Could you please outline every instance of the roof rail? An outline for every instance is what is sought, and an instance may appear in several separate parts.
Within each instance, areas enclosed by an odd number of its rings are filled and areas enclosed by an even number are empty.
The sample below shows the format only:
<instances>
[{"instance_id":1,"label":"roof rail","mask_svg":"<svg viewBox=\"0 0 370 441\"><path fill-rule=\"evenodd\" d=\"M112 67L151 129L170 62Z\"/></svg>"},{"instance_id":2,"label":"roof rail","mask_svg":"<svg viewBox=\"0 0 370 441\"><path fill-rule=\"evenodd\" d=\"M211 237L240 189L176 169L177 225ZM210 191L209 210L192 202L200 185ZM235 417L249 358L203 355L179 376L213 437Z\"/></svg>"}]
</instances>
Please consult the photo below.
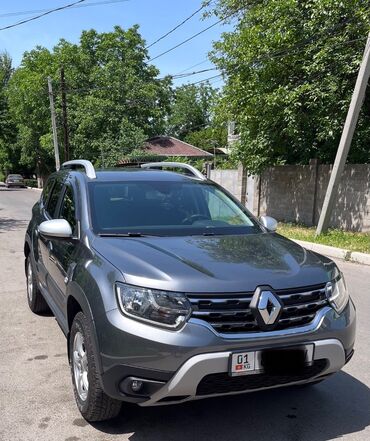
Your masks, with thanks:
<instances>
[{"instance_id":1,"label":"roof rail","mask_svg":"<svg viewBox=\"0 0 370 441\"><path fill-rule=\"evenodd\" d=\"M141 168L149 169L166 167L167 168L178 168L185 169L191 172L193 176L197 178L202 180L206 180L207 178L198 170L194 167L188 164L179 162L151 162L153 163L149 163L141 164Z\"/></svg>"},{"instance_id":2,"label":"roof rail","mask_svg":"<svg viewBox=\"0 0 370 441\"><path fill-rule=\"evenodd\" d=\"M80 159L78 160L73 160L65 162L62 164L61 168L68 169L74 169L79 166L80 166L84 167L87 177L91 179L96 179L96 175L94 166L91 162L87 160Z\"/></svg>"}]
</instances>

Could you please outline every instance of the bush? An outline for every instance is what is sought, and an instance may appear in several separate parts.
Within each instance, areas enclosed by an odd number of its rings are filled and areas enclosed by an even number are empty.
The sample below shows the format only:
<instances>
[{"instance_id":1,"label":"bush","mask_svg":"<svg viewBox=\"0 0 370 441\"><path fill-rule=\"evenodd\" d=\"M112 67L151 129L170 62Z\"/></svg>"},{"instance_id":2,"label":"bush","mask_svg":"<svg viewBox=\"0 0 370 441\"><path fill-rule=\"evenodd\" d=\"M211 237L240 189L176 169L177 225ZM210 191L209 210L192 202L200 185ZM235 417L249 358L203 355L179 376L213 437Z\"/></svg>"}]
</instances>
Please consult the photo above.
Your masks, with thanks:
<instances>
[{"instance_id":1,"label":"bush","mask_svg":"<svg viewBox=\"0 0 370 441\"><path fill-rule=\"evenodd\" d=\"M24 182L27 187L37 188L38 186L37 180L35 179L25 179Z\"/></svg>"}]
</instances>

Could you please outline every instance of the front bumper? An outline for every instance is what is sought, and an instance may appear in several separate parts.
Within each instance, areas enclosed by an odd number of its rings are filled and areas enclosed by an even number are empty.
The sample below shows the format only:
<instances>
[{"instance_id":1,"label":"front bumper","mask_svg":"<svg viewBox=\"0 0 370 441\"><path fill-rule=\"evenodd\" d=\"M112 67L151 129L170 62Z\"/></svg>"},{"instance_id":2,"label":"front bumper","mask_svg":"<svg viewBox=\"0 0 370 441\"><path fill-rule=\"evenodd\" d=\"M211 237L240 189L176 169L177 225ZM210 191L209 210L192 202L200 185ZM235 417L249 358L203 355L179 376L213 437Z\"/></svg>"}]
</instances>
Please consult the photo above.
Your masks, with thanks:
<instances>
[{"instance_id":1,"label":"front bumper","mask_svg":"<svg viewBox=\"0 0 370 441\"><path fill-rule=\"evenodd\" d=\"M101 354L103 370L101 377L104 390L109 395L117 399L139 402L143 406L171 403L217 395L232 394L258 390L285 385L306 383L315 378L324 377L340 370L352 354L354 345L356 318L353 304L351 300L340 316L330 307L323 308L310 325L278 331L241 334L220 335L204 322L192 319L181 331L175 332L144 325L136 321L124 318L118 310L110 311L105 317L111 325L104 328L109 331L99 335L99 347L105 350ZM232 351L246 351L313 343L315 344L314 359L316 368L299 378L289 378L274 384L270 380L251 386L250 381L229 390L215 387L216 393L206 394L207 388L200 390L206 380L215 380L211 375L227 374L229 357ZM148 396L142 397L129 394L122 390L122 381L128 378L138 378L151 380L157 383L156 388ZM230 378L224 382L231 385L237 383ZM255 377L257 382L263 378L256 374L247 377ZM222 375L216 378L219 383L222 379Z\"/></svg>"},{"instance_id":2,"label":"front bumper","mask_svg":"<svg viewBox=\"0 0 370 441\"><path fill-rule=\"evenodd\" d=\"M228 373L228 367L230 352L203 354L193 357L184 364L169 382L152 395L149 400L140 404L143 406L153 406L153 405L187 401L193 399L205 398L216 395L226 395L242 393L251 391L268 389L288 384L301 384L309 382L320 377L324 377L341 369L345 363L345 352L341 343L337 340L332 339L330 340L314 341L315 350L314 353L314 368L297 377L292 377L292 381L284 381L281 377L270 378L266 375L263 382L259 382L257 389L252 386L254 380L259 380L258 377L262 374L255 374L255 378L251 375L240 377L225 377L226 383L229 379L229 390L226 385L213 391L209 390L212 393L207 393L207 389L202 385L202 381L213 374ZM235 386L240 389L235 391ZM250 380L249 382L240 380Z\"/></svg>"}]
</instances>

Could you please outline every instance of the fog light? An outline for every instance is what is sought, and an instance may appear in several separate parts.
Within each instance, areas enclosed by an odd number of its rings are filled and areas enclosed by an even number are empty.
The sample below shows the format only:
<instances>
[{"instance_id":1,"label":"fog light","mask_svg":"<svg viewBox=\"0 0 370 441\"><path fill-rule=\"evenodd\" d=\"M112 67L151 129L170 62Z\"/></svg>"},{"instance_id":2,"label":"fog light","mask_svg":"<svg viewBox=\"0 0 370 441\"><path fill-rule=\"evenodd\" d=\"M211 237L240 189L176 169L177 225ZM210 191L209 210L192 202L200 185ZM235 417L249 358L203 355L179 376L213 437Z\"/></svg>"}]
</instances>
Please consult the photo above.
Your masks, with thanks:
<instances>
[{"instance_id":1,"label":"fog light","mask_svg":"<svg viewBox=\"0 0 370 441\"><path fill-rule=\"evenodd\" d=\"M131 388L134 393L135 393L139 392L142 388L143 386L143 382L138 380L132 380L131 384Z\"/></svg>"}]
</instances>

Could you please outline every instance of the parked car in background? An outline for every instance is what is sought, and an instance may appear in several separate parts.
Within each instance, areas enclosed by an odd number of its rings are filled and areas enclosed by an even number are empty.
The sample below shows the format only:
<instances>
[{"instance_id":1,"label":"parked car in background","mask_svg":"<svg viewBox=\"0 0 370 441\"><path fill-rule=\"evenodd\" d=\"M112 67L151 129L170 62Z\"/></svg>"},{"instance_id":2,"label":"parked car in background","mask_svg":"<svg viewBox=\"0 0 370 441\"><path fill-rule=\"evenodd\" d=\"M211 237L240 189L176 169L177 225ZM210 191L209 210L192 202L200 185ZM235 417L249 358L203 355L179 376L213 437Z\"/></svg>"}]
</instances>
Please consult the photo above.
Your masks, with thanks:
<instances>
[{"instance_id":1,"label":"parked car in background","mask_svg":"<svg viewBox=\"0 0 370 441\"><path fill-rule=\"evenodd\" d=\"M178 403L190 400L293 385L314 385L340 370L353 356L355 336L355 310L341 272L332 260L308 250L276 233L277 221L268 217L257 218L221 187L187 164L171 163L142 164L138 169L96 171L89 161L80 160L63 163L61 170L51 175L39 200L33 208L32 218L27 230L24 249L29 308L37 314L50 308L66 337L75 399L81 414L89 421L104 420L118 415L123 401L149 406ZM157 170L169 166L187 173ZM82 166L86 173L74 169Z\"/></svg>"},{"instance_id":2,"label":"parked car in background","mask_svg":"<svg viewBox=\"0 0 370 441\"><path fill-rule=\"evenodd\" d=\"M6 179L5 182L5 184L7 188L14 187L25 187L25 183L23 178L22 175L18 174L9 174Z\"/></svg>"}]
</instances>

